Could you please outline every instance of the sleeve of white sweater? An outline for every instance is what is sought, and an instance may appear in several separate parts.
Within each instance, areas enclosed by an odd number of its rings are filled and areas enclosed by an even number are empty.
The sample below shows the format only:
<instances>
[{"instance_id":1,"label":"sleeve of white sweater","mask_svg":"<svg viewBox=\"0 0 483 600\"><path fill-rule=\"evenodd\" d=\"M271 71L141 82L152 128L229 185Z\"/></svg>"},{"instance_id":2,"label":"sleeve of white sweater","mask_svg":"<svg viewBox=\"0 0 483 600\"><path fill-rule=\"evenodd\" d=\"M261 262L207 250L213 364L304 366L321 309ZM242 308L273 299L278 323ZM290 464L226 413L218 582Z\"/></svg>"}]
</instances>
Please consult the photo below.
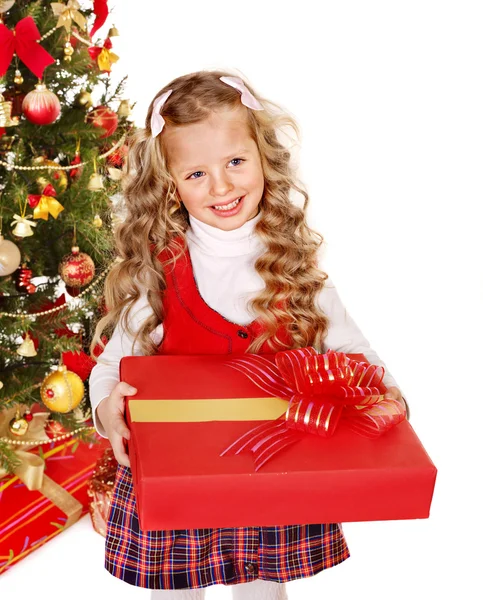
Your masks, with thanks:
<instances>
[{"instance_id":1,"label":"sleeve of white sweater","mask_svg":"<svg viewBox=\"0 0 483 600\"><path fill-rule=\"evenodd\" d=\"M371 347L368 341L344 307L335 287L329 277L318 298L318 304L329 320L329 330L324 342L324 351L330 349L347 353L363 353L370 363L383 366L385 370L384 382L387 387L394 386L398 387L396 381L388 371L385 364ZM94 425L101 436L107 437L96 416L96 409L100 402L109 395L119 381L119 363L123 356L141 355L138 345L133 348L133 339L121 326L119 322L91 374L89 381L90 396ZM134 306L130 316L130 323L133 331L137 331L142 324L151 314L151 308L144 293L139 299ZM160 325L150 334L156 344L161 344L164 328Z\"/></svg>"},{"instance_id":2,"label":"sleeve of white sweater","mask_svg":"<svg viewBox=\"0 0 483 600\"><path fill-rule=\"evenodd\" d=\"M399 387L396 381L376 352L371 348L370 344L347 311L341 300L332 280L328 278L318 298L318 304L321 309L329 320L329 327L327 335L324 341L324 352L329 349L346 353L361 353L365 355L369 363L382 366L384 367L385 373L383 381L387 388L393 386Z\"/></svg>"},{"instance_id":3,"label":"sleeve of white sweater","mask_svg":"<svg viewBox=\"0 0 483 600\"><path fill-rule=\"evenodd\" d=\"M106 345L90 375L89 382L89 393L94 425L101 436L107 437L102 426L97 418L96 410L101 401L108 396L119 381L119 364L122 356L135 356L141 354L138 344L133 347L133 338L121 325L122 317L116 326L111 338ZM138 331L144 321L151 315L152 310L144 293L134 305L130 317L131 328L134 332ZM161 343L163 334L163 328L160 324L151 334L156 343Z\"/></svg>"}]
</instances>

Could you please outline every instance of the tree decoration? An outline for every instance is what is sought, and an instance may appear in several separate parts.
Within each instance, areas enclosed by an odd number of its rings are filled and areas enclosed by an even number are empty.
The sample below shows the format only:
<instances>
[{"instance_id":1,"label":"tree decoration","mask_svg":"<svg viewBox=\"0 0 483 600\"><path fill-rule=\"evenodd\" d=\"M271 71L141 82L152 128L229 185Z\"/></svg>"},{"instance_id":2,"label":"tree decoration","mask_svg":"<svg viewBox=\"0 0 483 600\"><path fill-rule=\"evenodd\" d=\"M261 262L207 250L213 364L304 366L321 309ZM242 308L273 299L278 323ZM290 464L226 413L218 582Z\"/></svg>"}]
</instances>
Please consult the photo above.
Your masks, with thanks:
<instances>
[{"instance_id":1,"label":"tree decoration","mask_svg":"<svg viewBox=\"0 0 483 600\"><path fill-rule=\"evenodd\" d=\"M128 99L123 99L120 103L120 104L117 111L118 116L122 118L126 118L130 116L131 114L131 106Z\"/></svg>"},{"instance_id":2,"label":"tree decoration","mask_svg":"<svg viewBox=\"0 0 483 600\"><path fill-rule=\"evenodd\" d=\"M45 84L40 83L35 86L35 90L28 93L23 100L22 107L23 112L26 118L33 123L39 125L47 125L53 123L58 117L61 111L60 104L58 97L45 86Z\"/></svg>"},{"instance_id":3,"label":"tree decoration","mask_svg":"<svg viewBox=\"0 0 483 600\"><path fill-rule=\"evenodd\" d=\"M118 124L118 116L114 111L105 106L98 106L88 113L86 118L89 123L98 128L104 129L104 134L100 136L101 140L113 135L117 128Z\"/></svg>"},{"instance_id":4,"label":"tree decoration","mask_svg":"<svg viewBox=\"0 0 483 600\"><path fill-rule=\"evenodd\" d=\"M32 357L37 355L35 347L34 342L30 336L29 332L27 331L24 339L20 346L17 348L16 353L21 356L26 357Z\"/></svg>"},{"instance_id":5,"label":"tree decoration","mask_svg":"<svg viewBox=\"0 0 483 600\"><path fill-rule=\"evenodd\" d=\"M19 69L17 69L15 70L14 83L17 85L21 85L24 81L24 79Z\"/></svg>"},{"instance_id":6,"label":"tree decoration","mask_svg":"<svg viewBox=\"0 0 483 600\"><path fill-rule=\"evenodd\" d=\"M29 429L29 425L33 418L32 414L27 410L22 417L20 414L20 410L17 408L16 415L9 421L9 430L12 435L16 437L21 437L25 435Z\"/></svg>"},{"instance_id":7,"label":"tree decoration","mask_svg":"<svg viewBox=\"0 0 483 600\"><path fill-rule=\"evenodd\" d=\"M67 62L71 62L71 59L74 52L74 49L72 45L69 41L67 41L64 46L64 61Z\"/></svg>"},{"instance_id":8,"label":"tree decoration","mask_svg":"<svg viewBox=\"0 0 483 600\"><path fill-rule=\"evenodd\" d=\"M92 39L93 35L100 29L105 22L108 15L108 11L107 0L94 0L93 7L93 11L96 16L93 26L89 34Z\"/></svg>"},{"instance_id":9,"label":"tree decoration","mask_svg":"<svg viewBox=\"0 0 483 600\"><path fill-rule=\"evenodd\" d=\"M42 38L31 16L24 18L17 23L14 32L7 28L4 24L0 24L0 77L6 73L14 54L40 79L42 78L44 69L55 62L55 59L37 42Z\"/></svg>"},{"instance_id":10,"label":"tree decoration","mask_svg":"<svg viewBox=\"0 0 483 600\"><path fill-rule=\"evenodd\" d=\"M25 262L15 273L15 287L17 291L21 292L25 292L28 294L32 294L36 292L36 286L31 282L32 274L32 270L28 268Z\"/></svg>"},{"instance_id":11,"label":"tree decoration","mask_svg":"<svg viewBox=\"0 0 483 600\"><path fill-rule=\"evenodd\" d=\"M12 119L18 124L20 119L15 119L15 117L20 117L22 114L22 104L24 99L26 95L22 90L16 87L14 88L5 90L3 93L4 100L10 103L10 107Z\"/></svg>"},{"instance_id":12,"label":"tree decoration","mask_svg":"<svg viewBox=\"0 0 483 600\"><path fill-rule=\"evenodd\" d=\"M73 21L78 24L82 31L86 29L87 22L85 18L79 10L80 6L77 0L69 0L67 4L59 3L50 3L54 14L58 19L56 28L65 27L67 32L71 32L72 22Z\"/></svg>"},{"instance_id":13,"label":"tree decoration","mask_svg":"<svg viewBox=\"0 0 483 600\"><path fill-rule=\"evenodd\" d=\"M21 260L21 254L19 248L12 242L5 239L0 233L0 275L1 277L9 275L16 271L20 264Z\"/></svg>"},{"instance_id":14,"label":"tree decoration","mask_svg":"<svg viewBox=\"0 0 483 600\"><path fill-rule=\"evenodd\" d=\"M19 125L19 120L17 116L12 117L12 102L5 100L5 97L0 93L0 127L10 127Z\"/></svg>"},{"instance_id":15,"label":"tree decoration","mask_svg":"<svg viewBox=\"0 0 483 600\"><path fill-rule=\"evenodd\" d=\"M59 164L58 163L43 156L38 156L33 160L33 164L36 166L52 167L54 169L49 169L48 172L53 173L53 177L56 183L57 190L61 193L65 191L68 185L68 178L65 170L59 168ZM36 180L39 186L39 191L42 191L49 183L45 177L40 177Z\"/></svg>"},{"instance_id":16,"label":"tree decoration","mask_svg":"<svg viewBox=\"0 0 483 600\"><path fill-rule=\"evenodd\" d=\"M43 190L41 195L29 195L28 200L29 206L34 209L34 219L39 219L48 220L49 214L56 219L60 213L65 209L55 198L56 194L55 188L49 183Z\"/></svg>"},{"instance_id":17,"label":"tree decoration","mask_svg":"<svg viewBox=\"0 0 483 600\"><path fill-rule=\"evenodd\" d=\"M10 225L15 227L12 232L15 236L23 238L32 236L33 234L32 227L36 227L37 224L33 221L32 221L27 217L14 214L13 221Z\"/></svg>"},{"instance_id":18,"label":"tree decoration","mask_svg":"<svg viewBox=\"0 0 483 600\"><path fill-rule=\"evenodd\" d=\"M77 107L84 108L88 109L91 108L93 103L91 93L84 89L79 92L75 99L75 104Z\"/></svg>"},{"instance_id":19,"label":"tree decoration","mask_svg":"<svg viewBox=\"0 0 483 600\"><path fill-rule=\"evenodd\" d=\"M63 281L69 286L75 288L79 288L86 285L92 281L95 273L95 267L94 263L88 254L79 251L79 247L74 245L71 250L71 254L64 256L59 267L59 273Z\"/></svg>"},{"instance_id":20,"label":"tree decoration","mask_svg":"<svg viewBox=\"0 0 483 600\"><path fill-rule=\"evenodd\" d=\"M6 12L15 4L15 0L0 0L0 14Z\"/></svg>"},{"instance_id":21,"label":"tree decoration","mask_svg":"<svg viewBox=\"0 0 483 600\"><path fill-rule=\"evenodd\" d=\"M81 378L76 374L70 371L61 363L56 371L46 376L42 383L40 393L42 401L46 407L55 412L66 413L72 411L79 405L83 398L84 394L84 385Z\"/></svg>"},{"instance_id":22,"label":"tree decoration","mask_svg":"<svg viewBox=\"0 0 483 600\"><path fill-rule=\"evenodd\" d=\"M110 73L113 64L117 62L120 58L116 54L111 51L112 43L110 39L106 37L103 47L93 46L88 48L89 53L93 61L97 61L98 66L100 70L106 72Z\"/></svg>"}]
</instances>

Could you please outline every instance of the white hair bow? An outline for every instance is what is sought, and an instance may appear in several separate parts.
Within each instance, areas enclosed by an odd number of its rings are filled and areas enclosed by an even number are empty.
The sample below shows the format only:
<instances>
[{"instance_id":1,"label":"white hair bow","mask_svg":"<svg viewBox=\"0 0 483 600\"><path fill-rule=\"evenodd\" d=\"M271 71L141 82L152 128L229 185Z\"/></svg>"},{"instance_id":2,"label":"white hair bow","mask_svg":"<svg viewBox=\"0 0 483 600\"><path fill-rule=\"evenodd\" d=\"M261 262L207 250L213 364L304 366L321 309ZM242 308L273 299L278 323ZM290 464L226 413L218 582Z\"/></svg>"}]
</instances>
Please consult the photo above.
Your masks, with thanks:
<instances>
[{"instance_id":1,"label":"white hair bow","mask_svg":"<svg viewBox=\"0 0 483 600\"><path fill-rule=\"evenodd\" d=\"M238 90L241 94L241 102L246 106L254 110L264 110L263 107L257 99L253 95L248 89L245 85L242 79L237 77L226 77L224 76L219 79L226 84Z\"/></svg>"},{"instance_id":2,"label":"white hair bow","mask_svg":"<svg viewBox=\"0 0 483 600\"><path fill-rule=\"evenodd\" d=\"M151 129L152 137L155 138L163 129L165 121L161 115L160 112L165 103L171 94L173 90L169 90L164 93L154 102L153 109L151 117Z\"/></svg>"}]
</instances>

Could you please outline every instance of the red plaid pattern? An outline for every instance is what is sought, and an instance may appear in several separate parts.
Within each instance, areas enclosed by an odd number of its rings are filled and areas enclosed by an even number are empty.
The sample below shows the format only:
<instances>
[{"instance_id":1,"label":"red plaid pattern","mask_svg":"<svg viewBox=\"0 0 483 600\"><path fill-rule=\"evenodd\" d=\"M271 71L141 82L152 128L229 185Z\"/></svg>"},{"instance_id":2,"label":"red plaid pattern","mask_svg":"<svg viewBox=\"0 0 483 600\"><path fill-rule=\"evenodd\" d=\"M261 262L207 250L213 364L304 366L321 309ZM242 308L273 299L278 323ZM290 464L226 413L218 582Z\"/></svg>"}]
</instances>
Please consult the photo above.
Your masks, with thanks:
<instances>
[{"instance_id":1,"label":"red plaid pattern","mask_svg":"<svg viewBox=\"0 0 483 600\"><path fill-rule=\"evenodd\" d=\"M118 466L107 530L105 567L111 574L133 585L153 589L179 589L204 587L215 584L229 585L252 581L257 578L278 582L311 576L344 560L350 556L340 524L316 524L270 527L171 530L163 531L140 531L130 468Z\"/></svg>"}]
</instances>

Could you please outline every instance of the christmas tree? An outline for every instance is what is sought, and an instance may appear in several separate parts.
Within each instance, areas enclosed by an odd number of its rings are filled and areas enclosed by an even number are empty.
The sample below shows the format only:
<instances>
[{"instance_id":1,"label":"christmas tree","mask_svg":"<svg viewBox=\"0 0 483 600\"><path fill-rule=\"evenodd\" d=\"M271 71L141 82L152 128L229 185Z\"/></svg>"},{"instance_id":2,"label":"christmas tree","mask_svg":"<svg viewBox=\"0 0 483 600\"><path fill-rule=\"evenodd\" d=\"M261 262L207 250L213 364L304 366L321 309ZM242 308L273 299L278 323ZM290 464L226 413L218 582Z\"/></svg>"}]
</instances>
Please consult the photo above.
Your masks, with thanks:
<instances>
[{"instance_id":1,"label":"christmas tree","mask_svg":"<svg viewBox=\"0 0 483 600\"><path fill-rule=\"evenodd\" d=\"M125 138L131 128L129 100L122 98L126 77L117 85L111 84L111 67L118 59L112 49L111 38L119 34L113 25L106 39L94 38L108 16L107 0L80 3L75 0L52 3L48 1L0 0L0 273L0 472L11 472L20 465L17 451L48 440L65 439L74 435L84 439L92 435L86 381L93 365L88 348L95 324L104 309L102 294L104 278L114 261L112 227L114 221L113 204L119 192L122 165L126 151Z\"/></svg>"}]
</instances>

